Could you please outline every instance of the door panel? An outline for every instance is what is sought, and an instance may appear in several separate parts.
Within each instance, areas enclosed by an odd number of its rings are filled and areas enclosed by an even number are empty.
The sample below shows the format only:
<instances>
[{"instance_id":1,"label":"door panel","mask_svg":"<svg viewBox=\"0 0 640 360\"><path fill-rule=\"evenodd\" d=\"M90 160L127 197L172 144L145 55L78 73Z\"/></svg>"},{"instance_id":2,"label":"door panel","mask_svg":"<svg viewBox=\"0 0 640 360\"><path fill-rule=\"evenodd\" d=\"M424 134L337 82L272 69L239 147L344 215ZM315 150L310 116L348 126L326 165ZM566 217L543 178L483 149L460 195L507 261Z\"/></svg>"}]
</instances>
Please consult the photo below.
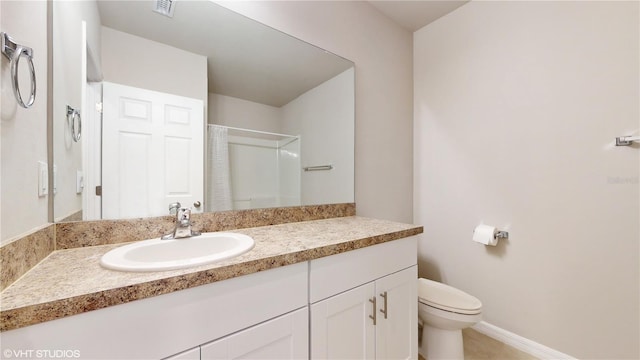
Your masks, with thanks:
<instances>
[{"instance_id":1,"label":"door panel","mask_svg":"<svg viewBox=\"0 0 640 360\"><path fill-rule=\"evenodd\" d=\"M308 309L304 308L252 327L235 334L205 345L201 346L201 359L208 360L273 359L273 360L300 359L308 358Z\"/></svg>"},{"instance_id":2,"label":"door panel","mask_svg":"<svg viewBox=\"0 0 640 360\"><path fill-rule=\"evenodd\" d=\"M412 267L376 280L376 293L378 297L378 320L376 336L376 359L417 359L418 342L417 325L417 266ZM382 294L386 294L387 307L386 318L383 312L385 300Z\"/></svg>"},{"instance_id":3,"label":"door panel","mask_svg":"<svg viewBox=\"0 0 640 360\"><path fill-rule=\"evenodd\" d=\"M369 316L374 310L373 305L369 300L373 298L375 288L373 283L368 283L311 305L311 359L373 359L375 355L375 326Z\"/></svg>"},{"instance_id":4,"label":"door panel","mask_svg":"<svg viewBox=\"0 0 640 360\"><path fill-rule=\"evenodd\" d=\"M203 202L203 164L204 122L202 101L138 88L109 83L103 83L103 178L102 185L103 219L157 216L167 214L168 204L176 201L190 208L195 201ZM192 209L199 213L203 207Z\"/></svg>"}]
</instances>

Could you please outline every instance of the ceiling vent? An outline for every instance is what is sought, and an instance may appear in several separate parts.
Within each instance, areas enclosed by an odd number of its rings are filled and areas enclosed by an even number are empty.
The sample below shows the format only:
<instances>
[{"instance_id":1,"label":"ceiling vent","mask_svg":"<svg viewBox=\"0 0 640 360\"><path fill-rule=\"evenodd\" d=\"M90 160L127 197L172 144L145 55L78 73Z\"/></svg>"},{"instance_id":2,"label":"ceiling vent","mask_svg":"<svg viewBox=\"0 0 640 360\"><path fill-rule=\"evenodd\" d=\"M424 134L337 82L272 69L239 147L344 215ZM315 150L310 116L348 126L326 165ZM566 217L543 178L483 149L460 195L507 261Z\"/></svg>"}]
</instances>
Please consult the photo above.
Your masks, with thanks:
<instances>
[{"instance_id":1,"label":"ceiling vent","mask_svg":"<svg viewBox=\"0 0 640 360\"><path fill-rule=\"evenodd\" d=\"M174 12L176 0L156 0L154 4L153 11L166 16L172 18Z\"/></svg>"}]
</instances>

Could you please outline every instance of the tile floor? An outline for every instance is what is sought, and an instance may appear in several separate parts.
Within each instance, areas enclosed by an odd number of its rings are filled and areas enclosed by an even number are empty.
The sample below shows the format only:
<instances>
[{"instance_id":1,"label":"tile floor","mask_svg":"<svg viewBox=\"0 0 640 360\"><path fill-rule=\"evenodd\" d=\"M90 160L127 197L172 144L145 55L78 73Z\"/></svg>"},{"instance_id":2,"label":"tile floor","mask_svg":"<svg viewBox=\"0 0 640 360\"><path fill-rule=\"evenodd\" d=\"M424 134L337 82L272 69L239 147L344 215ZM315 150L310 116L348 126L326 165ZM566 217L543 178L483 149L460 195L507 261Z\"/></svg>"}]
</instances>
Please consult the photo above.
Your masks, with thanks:
<instances>
[{"instance_id":1,"label":"tile floor","mask_svg":"<svg viewBox=\"0 0 640 360\"><path fill-rule=\"evenodd\" d=\"M536 360L538 359L530 355L494 339L469 328L463 330L464 352L464 360ZM420 355L419 360L426 360Z\"/></svg>"},{"instance_id":2,"label":"tile floor","mask_svg":"<svg viewBox=\"0 0 640 360\"><path fill-rule=\"evenodd\" d=\"M494 339L481 333L469 328L463 330L465 360L522 360L537 360L537 358Z\"/></svg>"}]
</instances>

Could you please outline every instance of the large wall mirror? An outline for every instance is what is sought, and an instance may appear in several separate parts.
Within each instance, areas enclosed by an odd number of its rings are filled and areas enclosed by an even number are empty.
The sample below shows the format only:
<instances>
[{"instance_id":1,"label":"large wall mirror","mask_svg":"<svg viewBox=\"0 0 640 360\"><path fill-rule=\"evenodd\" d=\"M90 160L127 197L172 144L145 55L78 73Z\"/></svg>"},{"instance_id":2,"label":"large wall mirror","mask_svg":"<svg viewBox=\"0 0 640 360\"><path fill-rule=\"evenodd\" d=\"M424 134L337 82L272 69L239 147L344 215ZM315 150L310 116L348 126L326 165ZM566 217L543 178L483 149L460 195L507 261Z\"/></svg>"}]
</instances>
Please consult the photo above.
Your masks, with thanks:
<instances>
[{"instance_id":1,"label":"large wall mirror","mask_svg":"<svg viewBox=\"0 0 640 360\"><path fill-rule=\"evenodd\" d=\"M354 63L254 21L210 1L53 1L53 85L54 221L65 221L143 217L167 215L169 203L178 202L196 212L354 202Z\"/></svg>"}]
</instances>

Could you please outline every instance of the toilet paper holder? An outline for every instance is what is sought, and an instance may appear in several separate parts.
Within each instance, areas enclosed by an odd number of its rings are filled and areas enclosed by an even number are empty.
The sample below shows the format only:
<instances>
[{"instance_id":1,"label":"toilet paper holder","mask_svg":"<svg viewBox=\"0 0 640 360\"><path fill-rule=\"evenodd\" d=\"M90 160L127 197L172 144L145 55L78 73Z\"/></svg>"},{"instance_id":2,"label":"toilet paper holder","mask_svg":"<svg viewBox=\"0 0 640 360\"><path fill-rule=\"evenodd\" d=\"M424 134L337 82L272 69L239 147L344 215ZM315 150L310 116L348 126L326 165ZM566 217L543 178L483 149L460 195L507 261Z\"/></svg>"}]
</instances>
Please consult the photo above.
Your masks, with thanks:
<instances>
[{"instance_id":1,"label":"toilet paper holder","mask_svg":"<svg viewBox=\"0 0 640 360\"><path fill-rule=\"evenodd\" d=\"M499 230L492 226L484 224L480 224L474 228L472 240L481 244L491 246L496 246L501 238L505 240L509 238L509 233L503 230Z\"/></svg>"}]
</instances>

